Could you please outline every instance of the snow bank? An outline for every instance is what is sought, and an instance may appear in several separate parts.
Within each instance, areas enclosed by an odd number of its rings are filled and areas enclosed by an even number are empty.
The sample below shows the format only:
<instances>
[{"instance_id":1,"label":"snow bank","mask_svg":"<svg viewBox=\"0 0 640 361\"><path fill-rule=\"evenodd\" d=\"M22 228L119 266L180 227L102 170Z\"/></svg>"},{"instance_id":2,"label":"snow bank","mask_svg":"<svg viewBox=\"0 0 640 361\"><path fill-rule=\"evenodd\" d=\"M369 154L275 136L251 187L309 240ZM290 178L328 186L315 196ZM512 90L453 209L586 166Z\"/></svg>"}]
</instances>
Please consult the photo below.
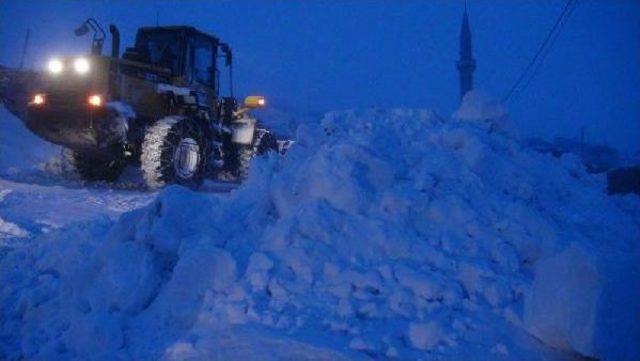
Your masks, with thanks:
<instances>
[{"instance_id":1,"label":"snow bank","mask_svg":"<svg viewBox=\"0 0 640 361\"><path fill-rule=\"evenodd\" d=\"M455 119L462 121L469 121L487 125L492 129L498 129L505 130L508 126L508 114L506 108L499 102L488 95L477 90L471 90L464 95L460 107L456 110L452 116Z\"/></svg>"},{"instance_id":2,"label":"snow bank","mask_svg":"<svg viewBox=\"0 0 640 361\"><path fill-rule=\"evenodd\" d=\"M17 237L26 237L30 234L17 225L11 222L6 221L0 217L0 239L6 238Z\"/></svg>"},{"instance_id":3,"label":"snow bank","mask_svg":"<svg viewBox=\"0 0 640 361\"><path fill-rule=\"evenodd\" d=\"M4 106L0 106L0 175L15 174L32 170L40 164L47 162L53 155L59 153L59 148L40 139L35 135L28 131L22 122L7 111Z\"/></svg>"},{"instance_id":4,"label":"snow bank","mask_svg":"<svg viewBox=\"0 0 640 361\"><path fill-rule=\"evenodd\" d=\"M579 245L573 245L558 254L541 261L536 266L536 274L532 288L526 300L524 319L526 329L549 345L560 349L573 351L586 355L612 360L636 359L640 354L640 316L640 258L636 250L628 254L619 250L611 250L612 254L591 254Z\"/></svg>"},{"instance_id":5,"label":"snow bank","mask_svg":"<svg viewBox=\"0 0 640 361\"><path fill-rule=\"evenodd\" d=\"M638 358L640 351L632 340L638 324L637 270L640 203L637 197L608 198L601 180L586 173L576 159L557 160L528 150L504 135L467 121L439 122L429 110L341 111L327 114L320 124L299 127L296 146L283 158L273 156L255 161L248 182L228 196L218 197L195 193L179 187L167 187L150 206L126 214L113 226L106 220L51 233L31 248L8 251L0 263L2 312L1 355L5 358L47 359L182 359L186 357L256 359L282 358L297 359L377 358L408 359L558 359L566 351L607 359Z\"/></svg>"}]
</instances>

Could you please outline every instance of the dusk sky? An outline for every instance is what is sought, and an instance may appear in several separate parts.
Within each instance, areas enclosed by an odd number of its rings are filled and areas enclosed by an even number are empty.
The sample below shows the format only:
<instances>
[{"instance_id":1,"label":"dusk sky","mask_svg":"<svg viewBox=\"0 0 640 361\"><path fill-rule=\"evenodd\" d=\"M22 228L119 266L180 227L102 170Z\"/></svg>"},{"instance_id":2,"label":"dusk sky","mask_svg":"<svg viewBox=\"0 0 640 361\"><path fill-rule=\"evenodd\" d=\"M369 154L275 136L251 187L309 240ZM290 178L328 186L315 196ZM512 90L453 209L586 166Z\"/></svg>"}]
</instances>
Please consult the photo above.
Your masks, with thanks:
<instances>
[{"instance_id":1,"label":"dusk sky","mask_svg":"<svg viewBox=\"0 0 640 361\"><path fill-rule=\"evenodd\" d=\"M257 93L265 95L273 107L291 113L317 114L329 110L359 107L393 107L400 106L433 108L443 115L450 115L458 106L458 81L455 63L458 53L458 38L464 2L451 0L428 1L36 1L2 0L0 4L0 65L18 66L26 29L32 29L26 64L31 67L41 67L50 56L76 54L88 51L89 37L75 38L72 30L88 17L95 17L106 29L111 22L121 29L123 47L132 45L137 27L156 25L156 13L160 25L191 25L216 35L231 44L235 52L235 84L238 95ZM507 105L517 130L525 136L577 136L584 125L588 141L606 143L626 151L640 151L640 0L581 0L530 85ZM506 94L536 51L565 4L559 0L468 0L475 57L477 61L476 88L498 99Z\"/></svg>"}]
</instances>

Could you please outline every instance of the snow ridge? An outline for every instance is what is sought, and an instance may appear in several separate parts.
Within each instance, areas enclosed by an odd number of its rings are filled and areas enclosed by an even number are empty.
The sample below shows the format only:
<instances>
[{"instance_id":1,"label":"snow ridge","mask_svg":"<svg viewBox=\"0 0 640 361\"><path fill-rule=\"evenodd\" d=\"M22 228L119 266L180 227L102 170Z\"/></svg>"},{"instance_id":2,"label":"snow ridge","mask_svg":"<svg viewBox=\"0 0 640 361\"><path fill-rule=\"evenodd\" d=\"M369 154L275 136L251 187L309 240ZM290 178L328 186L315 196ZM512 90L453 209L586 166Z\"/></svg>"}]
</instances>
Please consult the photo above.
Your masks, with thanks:
<instances>
[{"instance_id":1,"label":"snow ridge","mask_svg":"<svg viewBox=\"0 0 640 361\"><path fill-rule=\"evenodd\" d=\"M49 234L34 249L9 252L0 263L2 282L2 348L4 358L49 359L208 359L218 357L230 359L340 359L561 359L573 353L605 359L633 359L640 355L634 336L638 329L638 276L638 246L640 203L637 197L607 197L602 180L586 173L576 158L555 159L531 151L487 123L437 119L430 110L374 110L329 112L319 124L298 127L296 144L284 157L272 156L254 160L247 182L227 196L208 196L175 186L167 187L149 207L124 214L116 224L96 222ZM578 269L591 271L587 280L564 266L568 258ZM5 282L19 274L19 282ZM593 287L582 293L584 283ZM546 279L556 274L555 284Z\"/></svg>"}]
</instances>

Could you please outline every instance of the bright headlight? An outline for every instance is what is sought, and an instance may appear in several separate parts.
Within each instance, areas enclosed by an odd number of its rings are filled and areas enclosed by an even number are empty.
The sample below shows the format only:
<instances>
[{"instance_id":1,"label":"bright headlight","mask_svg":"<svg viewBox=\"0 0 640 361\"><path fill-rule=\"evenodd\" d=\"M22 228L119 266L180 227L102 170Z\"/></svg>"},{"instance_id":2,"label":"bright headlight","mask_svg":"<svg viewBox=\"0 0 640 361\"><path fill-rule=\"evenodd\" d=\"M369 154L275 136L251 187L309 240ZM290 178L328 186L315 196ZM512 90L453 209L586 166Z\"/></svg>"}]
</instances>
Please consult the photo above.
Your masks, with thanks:
<instances>
[{"instance_id":1,"label":"bright headlight","mask_svg":"<svg viewBox=\"0 0 640 361\"><path fill-rule=\"evenodd\" d=\"M90 66L89 61L85 58L76 58L74 62L74 68L76 72L80 74L84 74L88 72L90 70Z\"/></svg>"},{"instance_id":2,"label":"bright headlight","mask_svg":"<svg viewBox=\"0 0 640 361\"><path fill-rule=\"evenodd\" d=\"M61 73L64 67L64 66L61 60L57 59L51 59L48 64L48 70L53 74L57 74Z\"/></svg>"}]
</instances>

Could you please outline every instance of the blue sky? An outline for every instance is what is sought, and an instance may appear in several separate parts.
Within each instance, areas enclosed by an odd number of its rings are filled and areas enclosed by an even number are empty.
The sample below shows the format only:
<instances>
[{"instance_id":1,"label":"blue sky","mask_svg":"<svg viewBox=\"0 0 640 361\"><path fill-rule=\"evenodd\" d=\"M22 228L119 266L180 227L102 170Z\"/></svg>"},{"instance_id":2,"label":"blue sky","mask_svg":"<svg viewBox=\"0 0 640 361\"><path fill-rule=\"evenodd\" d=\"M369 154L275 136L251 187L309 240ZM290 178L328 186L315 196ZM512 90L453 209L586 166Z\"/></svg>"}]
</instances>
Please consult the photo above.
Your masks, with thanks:
<instances>
[{"instance_id":1,"label":"blue sky","mask_svg":"<svg viewBox=\"0 0 640 361\"><path fill-rule=\"evenodd\" d=\"M294 113L319 113L327 110L371 106L390 107L401 106L434 108L444 115L453 113L458 103L458 85L455 61L458 54L458 35L464 2L455 0L407 1L107 1L34 1L2 0L0 6L0 64L17 66L26 28L32 28L32 35L27 60L28 66L39 67L52 55L83 53L88 47L88 38L74 38L72 30L87 17L93 16L106 28L110 22L118 25L123 36L123 45L132 44L137 26L155 25L158 12L160 25L189 24L217 35L231 44L235 52L235 83L238 94L260 93L266 95L274 107ZM580 0L578 6L534 79L524 93L507 105L518 130L525 136L577 136L584 126L588 141L607 143L627 151L640 151L640 0ZM562 0L468 0L476 61L476 87L497 98L504 96L532 56L564 5Z\"/></svg>"}]
</instances>

